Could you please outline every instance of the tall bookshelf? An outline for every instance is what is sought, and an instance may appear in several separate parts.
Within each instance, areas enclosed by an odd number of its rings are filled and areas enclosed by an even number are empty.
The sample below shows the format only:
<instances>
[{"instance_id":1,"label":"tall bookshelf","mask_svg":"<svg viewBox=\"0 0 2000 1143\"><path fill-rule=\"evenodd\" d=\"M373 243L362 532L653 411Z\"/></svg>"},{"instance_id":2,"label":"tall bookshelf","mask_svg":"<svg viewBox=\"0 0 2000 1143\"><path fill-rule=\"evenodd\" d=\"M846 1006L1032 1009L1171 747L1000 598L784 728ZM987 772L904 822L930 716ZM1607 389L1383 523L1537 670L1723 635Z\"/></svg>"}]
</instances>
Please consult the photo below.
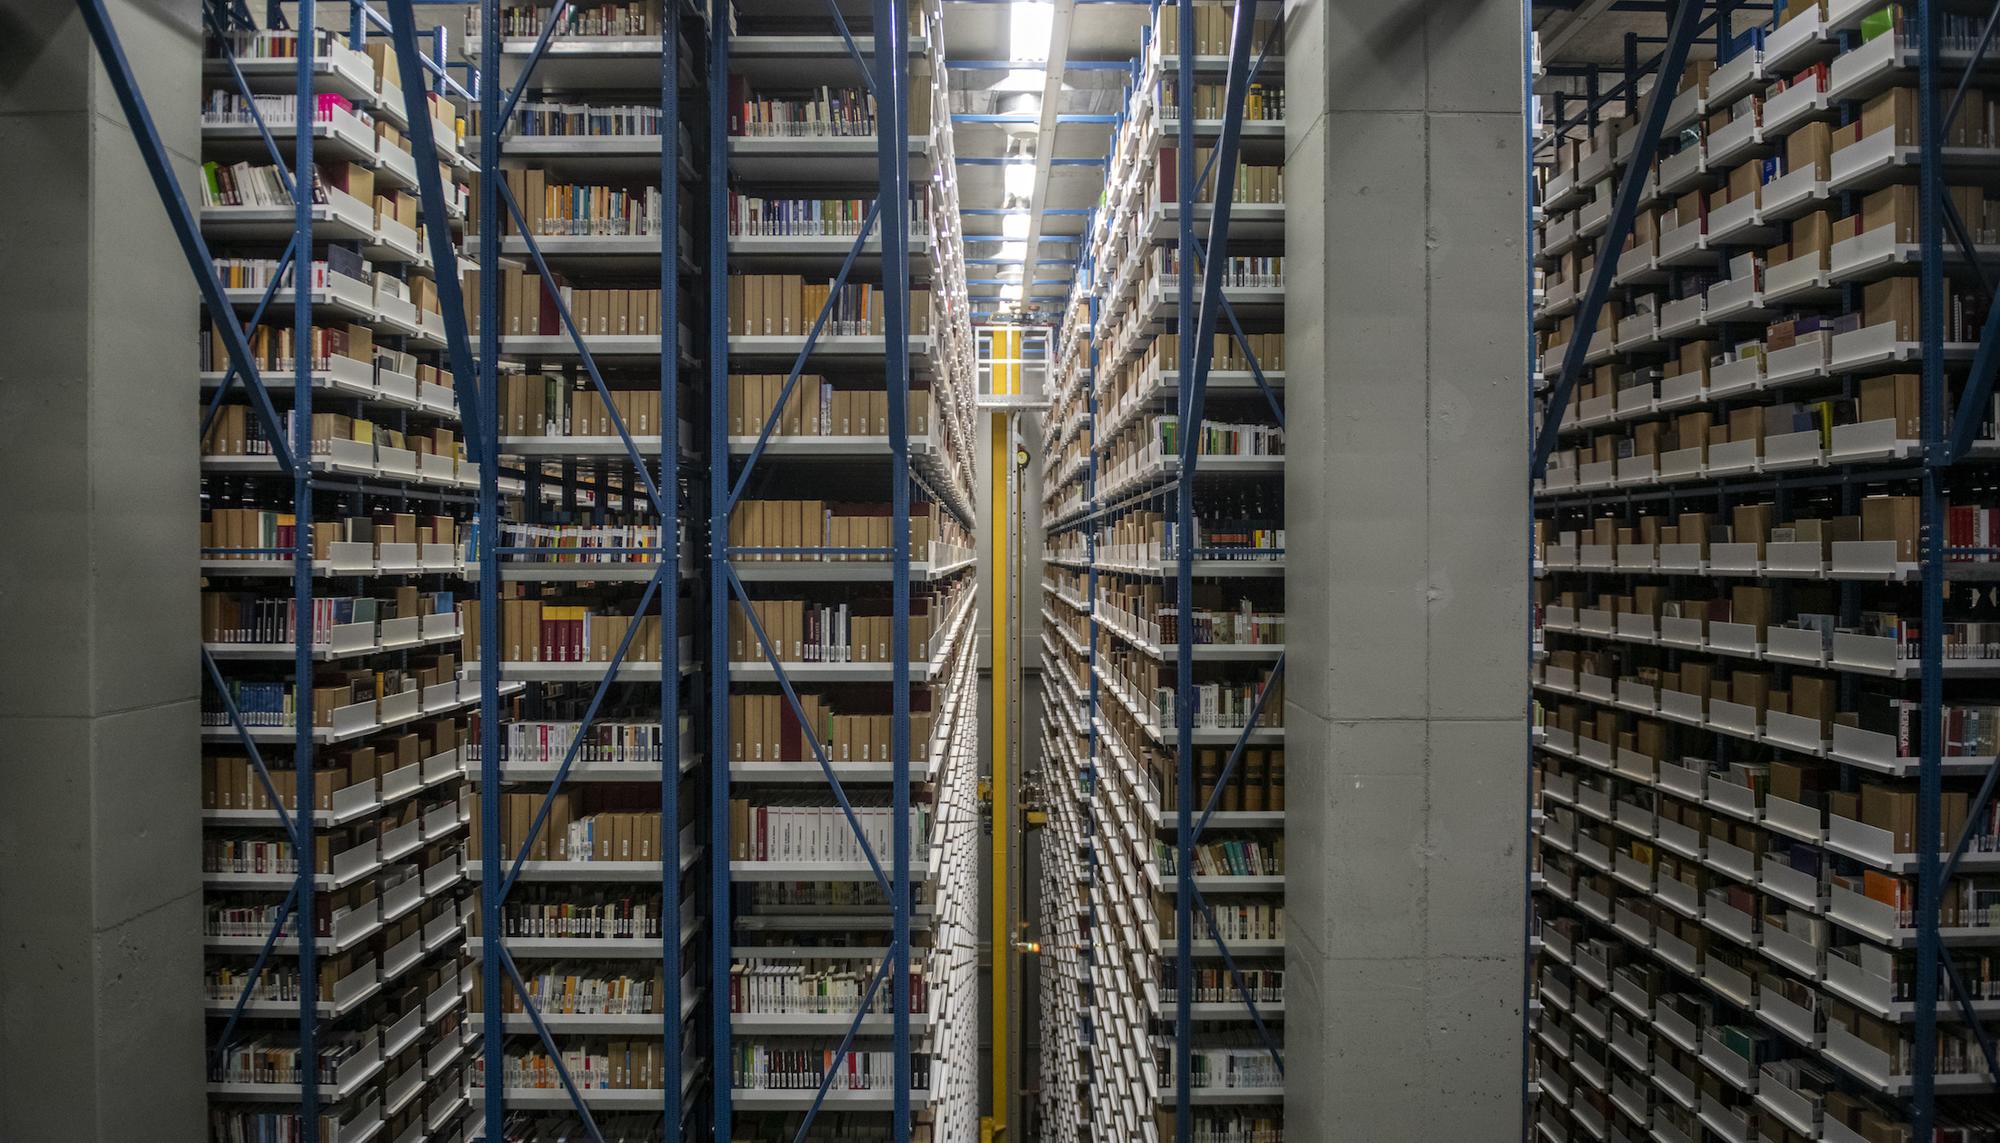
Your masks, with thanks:
<instances>
[{"instance_id":1,"label":"tall bookshelf","mask_svg":"<svg viewBox=\"0 0 2000 1143\"><path fill-rule=\"evenodd\" d=\"M973 1140L977 1129L977 785L971 453L972 347L943 73L941 10L936 4L824 5L751 0L721 7L708 48L714 164L708 169L709 365L709 736L714 745L710 975L716 981L714 1139Z\"/></svg>"},{"instance_id":2,"label":"tall bookshelf","mask_svg":"<svg viewBox=\"0 0 2000 1143\"><path fill-rule=\"evenodd\" d=\"M1977 172L1999 153L1983 108L1992 91L1983 19L1937 5L1827 0L1718 21L1712 6L1689 5L1666 18L1660 57L1591 85L1601 98L1559 102L1537 148L1541 452L1537 494L1538 946L1532 1132L1547 1139L1824 1140L1983 1138L1993 1131L1996 897L1992 678L1990 566L1993 311L1979 282L1992 271L1992 193Z\"/></svg>"},{"instance_id":3,"label":"tall bookshelf","mask_svg":"<svg viewBox=\"0 0 2000 1143\"><path fill-rule=\"evenodd\" d=\"M1090 220L1083 271L1065 312L1044 439L1043 765L1051 793L1050 838L1044 845L1043 1122L1052 1139L1268 1140L1282 1137L1283 909L1283 416L1283 62L1274 7L1163 6L1144 39L1113 139L1105 197ZM1213 233L1218 259L1205 322L1202 259Z\"/></svg>"},{"instance_id":4,"label":"tall bookshelf","mask_svg":"<svg viewBox=\"0 0 2000 1143\"><path fill-rule=\"evenodd\" d=\"M265 26L220 5L206 9L199 234L225 314L205 318L200 396L202 423L203 852L211 1139L461 1139L466 1101L464 789L470 714L480 695L458 677L461 539L482 472L465 454L431 237L463 228L470 164L462 148L465 87L447 77L434 41L409 38L400 59L381 12L365 5L327 5L339 25L318 27L310 0L285 25ZM419 206L420 171L433 179L432 215Z\"/></svg>"},{"instance_id":5,"label":"tall bookshelf","mask_svg":"<svg viewBox=\"0 0 2000 1143\"><path fill-rule=\"evenodd\" d=\"M672 0L575 9L526 4L467 14L465 54L501 81L484 91L476 119L486 172L474 250L482 287L467 316L481 349L489 440L522 471L517 490L485 489L477 569L481 590L466 651L468 673L494 697L524 686L520 700L494 704L479 742L477 865L483 907L476 923L482 1051L474 1076L487 1138L517 1140L577 1137L681 1139L689 1130L709 1068L698 1017L712 996L699 949L704 926L701 872L712 856L702 831L705 744L695 730L701 661L689 616L699 601L686 517L700 474L688 451L707 386L695 354L704 317L694 235L700 232L703 12Z\"/></svg>"}]
</instances>

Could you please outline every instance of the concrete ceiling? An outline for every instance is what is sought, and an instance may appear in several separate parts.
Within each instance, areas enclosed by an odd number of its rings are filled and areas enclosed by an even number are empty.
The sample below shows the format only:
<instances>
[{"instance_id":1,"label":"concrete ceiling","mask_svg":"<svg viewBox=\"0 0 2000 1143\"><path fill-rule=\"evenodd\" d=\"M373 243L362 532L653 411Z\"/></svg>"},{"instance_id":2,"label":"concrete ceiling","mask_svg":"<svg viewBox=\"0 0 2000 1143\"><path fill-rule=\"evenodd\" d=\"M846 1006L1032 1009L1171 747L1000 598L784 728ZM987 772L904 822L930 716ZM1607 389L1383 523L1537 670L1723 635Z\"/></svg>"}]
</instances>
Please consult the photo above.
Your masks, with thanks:
<instances>
[{"instance_id":1,"label":"concrete ceiling","mask_svg":"<svg viewBox=\"0 0 2000 1143\"><path fill-rule=\"evenodd\" d=\"M1048 44L1012 44L1016 5L988 0L945 0L945 54L952 97L958 186L967 246L969 288L976 311L993 312L1018 288L1023 303L1053 314L1071 287L1085 219L1081 212L1097 205L1105 183L1104 159L1110 150L1112 124L1078 117L1112 116L1124 106L1130 64L1139 54L1141 30L1149 18L1148 4L1062 1L1042 4L1049 24Z\"/></svg>"}]
</instances>

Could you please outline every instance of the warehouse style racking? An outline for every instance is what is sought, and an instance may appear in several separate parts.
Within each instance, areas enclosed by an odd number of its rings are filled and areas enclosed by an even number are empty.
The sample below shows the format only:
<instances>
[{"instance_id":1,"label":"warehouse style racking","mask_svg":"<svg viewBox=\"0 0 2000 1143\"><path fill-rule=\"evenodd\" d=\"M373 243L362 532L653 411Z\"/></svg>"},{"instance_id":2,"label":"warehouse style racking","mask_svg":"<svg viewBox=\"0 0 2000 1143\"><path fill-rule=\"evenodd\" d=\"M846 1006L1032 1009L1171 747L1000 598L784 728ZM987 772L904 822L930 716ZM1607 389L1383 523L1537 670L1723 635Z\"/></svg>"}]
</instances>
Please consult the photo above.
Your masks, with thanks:
<instances>
[{"instance_id":1,"label":"warehouse style racking","mask_svg":"<svg viewBox=\"0 0 2000 1143\"><path fill-rule=\"evenodd\" d=\"M728 317L708 327L709 718L715 753L709 834L717 850L710 970L719 997L712 1029L714 1138L970 1139L977 1134L976 803L970 453L972 346L944 90L940 8L878 1L869 8L745 4L712 25L707 60L712 89L708 191L709 312Z\"/></svg>"},{"instance_id":2,"label":"warehouse style racking","mask_svg":"<svg viewBox=\"0 0 2000 1143\"><path fill-rule=\"evenodd\" d=\"M1536 763L1539 794L1532 1132L1553 1140L1831 1140L1987 1138L1993 1130L1996 925L1993 708L1990 475L2000 308L1990 305L1994 210L1984 174L1996 153L1989 98L1995 8L1870 0L1806 0L1738 13L1692 0L1670 6L1654 60L1589 82L1581 111L1560 99L1537 147L1538 348L1546 395L1538 401Z\"/></svg>"},{"instance_id":3,"label":"warehouse style racking","mask_svg":"<svg viewBox=\"0 0 2000 1143\"><path fill-rule=\"evenodd\" d=\"M202 377L202 596L204 886L210 1130L213 1138L457 1139L465 1113L463 789L467 710L480 696L460 683L448 644L460 638L452 601L462 566L457 543L471 488L496 477L458 444L459 400L470 375L448 359L443 306L457 301L452 247L467 206L458 112L469 89L449 76L441 39L421 51L407 20L393 45L388 17L364 3L338 4L339 30L319 28L311 2L258 24L243 8L207 4L199 209L182 194L106 11L94 1L79 5L207 306Z\"/></svg>"},{"instance_id":4,"label":"warehouse style racking","mask_svg":"<svg viewBox=\"0 0 2000 1143\"><path fill-rule=\"evenodd\" d=\"M1115 128L1105 198L1090 219L1080 277L1064 312L1042 442L1045 539L1042 751L1050 794L1041 888L1044 904L1042 1119L1053 1139L1268 1140L1282 1134L1283 768L1280 685L1283 671L1283 314L1282 95L1277 13L1251 3L1157 7Z\"/></svg>"},{"instance_id":5,"label":"warehouse style racking","mask_svg":"<svg viewBox=\"0 0 2000 1143\"><path fill-rule=\"evenodd\" d=\"M257 20L239 7L213 4L203 209L183 199L102 5L81 5L207 303L204 544L209 842L216 1139L839 1137L969 1139L976 1131L975 794L969 440L973 362L936 7L808 10L782 4L481 7L466 13L463 63L441 27L419 36L412 0L340 4L344 35L317 29L312 0ZM310 293L298 296L286 272L310 258ZM290 575L290 597L257 590Z\"/></svg>"},{"instance_id":6,"label":"warehouse style racking","mask_svg":"<svg viewBox=\"0 0 2000 1143\"><path fill-rule=\"evenodd\" d=\"M474 1074L489 1138L682 1138L712 1065L700 1049L699 1014L710 989L697 950L703 924L698 878L714 859L699 827L705 746L691 733L699 660L684 614L695 586L683 515L692 465L683 446L703 386L693 356L700 276L692 260L698 119L708 92L695 63L705 30L703 13L683 3L489 7L468 14L464 50L494 82L481 88L477 120L483 172L476 246L481 288L465 316L479 340L486 440L522 466L520 493L503 504L497 487L482 487L478 604L469 607L468 672L493 696L518 683L530 689L512 711L491 702L481 715L478 841L481 1062Z\"/></svg>"}]
</instances>

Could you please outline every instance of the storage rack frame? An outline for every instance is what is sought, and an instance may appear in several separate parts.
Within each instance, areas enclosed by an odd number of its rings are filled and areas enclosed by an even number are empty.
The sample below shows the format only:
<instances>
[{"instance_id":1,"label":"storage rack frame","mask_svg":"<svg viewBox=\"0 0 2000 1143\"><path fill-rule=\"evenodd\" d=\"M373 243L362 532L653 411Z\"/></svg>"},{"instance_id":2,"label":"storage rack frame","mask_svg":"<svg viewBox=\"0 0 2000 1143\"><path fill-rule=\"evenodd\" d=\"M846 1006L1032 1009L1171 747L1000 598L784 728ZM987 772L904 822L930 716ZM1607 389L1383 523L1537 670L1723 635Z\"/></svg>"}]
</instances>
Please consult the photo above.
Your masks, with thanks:
<instances>
[{"instance_id":1,"label":"storage rack frame","mask_svg":"<svg viewBox=\"0 0 2000 1143\"><path fill-rule=\"evenodd\" d=\"M625 552L652 557L653 569L634 614L656 609L660 620L659 737L660 832L654 843L660 866L659 958L663 993L658 999L662 1044L660 1106L663 1140L677 1142L686 1132L690 1061L683 1059L683 946L690 937L682 922L681 879L687 869L679 822L681 781L686 777L679 729L680 691L685 675L679 618L681 559L679 394L683 359L680 295L681 45L686 18L697 13L685 0L663 0L659 33L660 191L658 375L659 400L657 466L618 411L584 332L562 294L538 241L500 173L508 122L575 11L567 0L555 0L510 89L501 80L504 42L500 0L480 0L479 72L497 79L479 90L480 199L479 266L494 268L481 283L479 331L480 389L490 398L480 411L478 431L488 455L499 453L500 289L501 221L511 217L533 271L531 287L554 299L561 335L566 335L619 440L616 460L629 465L658 519L659 547ZM502 909L576 764L578 755L639 631L631 623L595 682L578 730L532 816L528 834L502 864L500 837L502 641L498 588L508 556L536 557L543 549L500 544L498 481L482 479L480 519L488 524L480 545L481 813L481 874L484 1104L490 1139L505 1121L505 1014L499 999L510 986L518 995L535 1035L549 1054L570 1106L591 1139L603 1142L588 1097L569 1073L554 1035L538 1009L503 936ZM628 478L624 484L627 507L641 495ZM528 489L535 494L540 463L530 464ZM606 481L595 490L601 508L612 495Z\"/></svg>"},{"instance_id":2,"label":"storage rack frame","mask_svg":"<svg viewBox=\"0 0 2000 1143\"><path fill-rule=\"evenodd\" d=\"M311 677L314 659L312 506L315 487L311 460L312 308L302 290L293 309L293 424L289 439L272 401L273 388L256 363L241 323L213 264L198 216L182 188L104 0L77 0L77 6L215 329L220 330L230 364L202 421L205 432L234 383L241 383L267 436L279 473L290 478L295 542L288 548L211 549L214 553L290 560L296 621L293 636L295 810L286 811L249 724L230 698L218 664L205 647L201 653L204 678L216 687L238 742L246 752L280 829L291 845L297 867L291 884L211 1052L229 1045L289 921L295 920L299 982L299 1118L302 1143L319 1143L321 1098L319 1074L318 937L309 919L318 881L310 822L315 796L313 697L311 687L295 684ZM405 113L415 143L427 156L435 154L426 102L431 92L476 99L477 73L468 71L469 86L451 78L442 30L431 38L430 55L419 52L407 0L388 0L397 18L384 17L365 0L330 0L330 7L347 10L349 42L359 45L373 29L388 30L397 41ZM290 270L296 283L310 271L313 237L313 198L293 194L293 232L254 314L263 316ZM314 134L305 115L296 119L290 167L254 99L249 106L259 137L290 190L312 180ZM298 108L313 106L318 0L294 0L295 14L289 26L299 40L294 95ZM444 240L436 245L442 293L452 244L434 160L415 164L430 177L424 220ZM257 27L244 0L203 0L204 35ZM470 370L453 370L462 409L474 406ZM268 4L266 26L288 27L279 3ZM251 94L225 40L232 76L244 96ZM482 480L494 479L494 466L481 464ZM486 454L469 451L474 464Z\"/></svg>"},{"instance_id":3,"label":"storage rack frame","mask_svg":"<svg viewBox=\"0 0 2000 1143\"><path fill-rule=\"evenodd\" d=\"M755 654L769 667L791 717L807 730L802 735L874 876L889 899L890 941L833 1053L844 1057L871 1015L884 1011L879 996L886 980L893 1056L889 1138L908 1143L912 1133L912 1023L910 975L913 912L911 850L911 486L914 479L907 421L911 374L909 341L910 55L907 0L872 0L872 51L864 52L835 3L826 4L831 22L876 106L876 195L785 377L785 381L747 456L732 458L727 401L730 356L728 310L730 136L727 105L718 94L709 104L708 234L709 296L708 619L713 658L709 681L709 741L729 743L729 607L739 602ZM872 235L879 244L883 303L882 363L886 382L891 515L889 548L731 548L730 521L830 320L836 299ZM750 606L744 578L735 565L740 555L885 560L891 586L891 851L886 861L869 845L827 752L805 716L790 672ZM728 751L711 749L710 846L710 972L718 990L729 978L734 955ZM711 1051L716 1070L711 1104L714 1139L734 1138L735 1093L725 1069L733 1058L733 1014L719 996L712 1008ZM707 65L711 92L727 91L733 58L727 0L712 0ZM828 1102L838 1070L828 1067L803 1114L801 1140Z\"/></svg>"},{"instance_id":4,"label":"storage rack frame","mask_svg":"<svg viewBox=\"0 0 2000 1143\"><path fill-rule=\"evenodd\" d=\"M1179 331L1175 400L1180 432L1177 477L1156 490L1104 499L1099 485L1097 380L1101 311L1092 236L1100 226L1099 208L1091 209L1084 231L1080 274L1072 301L1086 306L1088 349L1060 346L1059 359L1085 352L1083 433L1088 437L1080 514L1053 523L1051 533L1083 528L1089 601L1085 720L1084 827L1099 821L1087 798L1099 788L1100 720L1097 522L1119 509L1171 495L1176 541L1170 574L1179 616L1191 616L1196 565L1221 553L1197 548L1191 537L1201 431L1217 332L1227 329L1280 428L1284 425L1282 396L1267 377L1222 284L1249 88L1262 71L1274 42L1254 43L1258 0L1236 0L1232 7L1223 101L1215 151L1201 171L1193 161L1197 138L1195 5L1185 0L1176 7L1178 49L1172 74L1180 109L1172 138L1177 154L1177 306L1172 327ZM1286 655L1279 653L1261 684L1244 725L1233 738L1212 795L1199 807L1194 758L1197 743L1192 629L1184 619L1175 653L1176 812L1171 820L1176 846L1175 1002L1173 1013L1175 1139L1192 1143L1196 1101L1191 1076L1196 1021L1206 1018L1194 1013L1194 930L1197 919L1215 933L1214 912L1196 879L1194 853L1249 745L1257 739L1266 701L1283 676ZM1260 1046L1283 1075L1282 1045L1245 983L1228 942L1218 934L1209 940L1220 957ZM1164 5L1155 0L1139 58L1131 64L1131 86L1139 87L1145 74L1146 43L1156 34ZM1103 929L1087 896L1080 909L1090 922L1090 941L1078 950L1085 964L1095 963ZM1197 186L1214 175L1213 209L1205 231L1197 219ZM1113 118L1113 146L1132 109L1129 102ZM1087 868L1105 868L1088 838Z\"/></svg>"},{"instance_id":5,"label":"storage rack frame","mask_svg":"<svg viewBox=\"0 0 2000 1143\"><path fill-rule=\"evenodd\" d=\"M1987 767L1967 810L1967 826L1956 839L1942 837L1943 717L1943 602L1950 558L1992 558L2000 549L1946 546L1944 480L1969 458L2000 368L2000 304L1989 307L1958 403L1952 408L1946 376L1944 270L1946 256L1958 254L1974 269L1989 301L1994 298L1991 270L1945 191L1945 137L1961 108L1964 92L1987 65L2000 21L2000 2L1986 12L1979 41L1961 67L1940 59L1941 0L1912 0L1918 95L1918 178L1917 265L1921 268L1919 325L1921 437L1914 467L1840 471L1825 477L1728 481L1722 486L1745 492L1839 486L1849 497L1863 480L1915 479L1919 490L1918 580L1922 605L1918 652L1922 748L1918 766L1916 942L1912 1061L1907 1106L1911 1138L1930 1139L1938 1117L1936 1047L1941 1003L1954 1004L1976 1038L1987 1080L2000 1085L2000 1053L1940 935L1940 894L1969 848L1980 812L1994 801L2000 760ZM1595 66L1584 69L1590 88L1579 122L1596 123L1601 108L1615 98L1640 111L1639 135L1615 182L1616 196L1588 286L1580 295L1574 330L1547 388L1530 464L1539 500L1554 494L1541 486L1600 314L1619 271L1619 253L1633 229L1645 181L1657 155L1676 83L1694 43L1707 31L1714 34L1718 65L1744 50L1759 50L1775 23L1735 38L1729 31L1736 0L1680 0L1666 11L1668 30L1661 53L1643 66L1635 62L1637 37L1627 36L1627 75L1608 91L1601 91ZM1671 490L1659 493L1613 492L1579 502L1632 504L1675 496ZM1852 25L1816 30L1822 40L1853 37ZM1855 21L1880 5L1851 3L1840 6ZM1640 108L1639 78L1647 72L1656 80ZM1947 107L1939 99L1948 91L1955 91ZM1560 99L1556 126L1564 126Z\"/></svg>"}]
</instances>

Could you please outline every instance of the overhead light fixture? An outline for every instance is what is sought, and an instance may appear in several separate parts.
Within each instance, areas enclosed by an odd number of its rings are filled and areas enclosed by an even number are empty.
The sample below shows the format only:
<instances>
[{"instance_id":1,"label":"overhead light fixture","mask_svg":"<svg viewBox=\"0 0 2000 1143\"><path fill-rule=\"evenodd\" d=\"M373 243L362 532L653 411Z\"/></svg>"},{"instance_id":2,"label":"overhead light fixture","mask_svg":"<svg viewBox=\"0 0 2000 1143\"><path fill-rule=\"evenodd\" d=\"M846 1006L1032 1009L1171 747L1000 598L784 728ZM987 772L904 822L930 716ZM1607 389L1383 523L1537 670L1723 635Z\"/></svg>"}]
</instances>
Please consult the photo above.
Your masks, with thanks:
<instances>
[{"instance_id":1,"label":"overhead light fixture","mask_svg":"<svg viewBox=\"0 0 2000 1143\"><path fill-rule=\"evenodd\" d=\"M1019 283L1001 286L999 296L1004 301L1018 302L1023 296L1023 288Z\"/></svg>"},{"instance_id":2,"label":"overhead light fixture","mask_svg":"<svg viewBox=\"0 0 2000 1143\"><path fill-rule=\"evenodd\" d=\"M1036 175L1036 168L1032 161L1024 162L1017 160L1003 168L1003 180L1005 193L1011 198L1025 198L1033 193Z\"/></svg>"},{"instance_id":3,"label":"overhead light fixture","mask_svg":"<svg viewBox=\"0 0 2000 1143\"><path fill-rule=\"evenodd\" d=\"M1009 8L1009 61L1044 63L1048 60L1052 37L1054 4L1017 0Z\"/></svg>"},{"instance_id":4,"label":"overhead light fixture","mask_svg":"<svg viewBox=\"0 0 2000 1143\"><path fill-rule=\"evenodd\" d=\"M1025 240L1030 228L1030 218L1024 213L1010 214L1002 217L1001 222L1002 237L1006 239L1016 239Z\"/></svg>"}]
</instances>

